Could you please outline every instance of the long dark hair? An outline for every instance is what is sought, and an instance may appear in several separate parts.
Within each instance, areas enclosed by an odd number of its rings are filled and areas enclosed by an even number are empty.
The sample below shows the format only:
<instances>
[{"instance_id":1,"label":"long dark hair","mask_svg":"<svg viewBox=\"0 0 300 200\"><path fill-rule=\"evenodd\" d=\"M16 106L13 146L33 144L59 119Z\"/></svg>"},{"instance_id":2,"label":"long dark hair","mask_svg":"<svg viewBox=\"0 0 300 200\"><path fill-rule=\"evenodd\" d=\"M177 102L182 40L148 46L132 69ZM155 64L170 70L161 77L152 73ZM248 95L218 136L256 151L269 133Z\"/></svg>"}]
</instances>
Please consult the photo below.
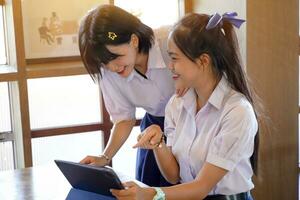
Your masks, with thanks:
<instances>
[{"instance_id":1,"label":"long dark hair","mask_svg":"<svg viewBox=\"0 0 300 200\"><path fill-rule=\"evenodd\" d=\"M94 81L98 81L101 76L101 67L119 56L119 55L111 53L106 47L106 45L118 45L130 42L131 36L134 33L139 39L138 53L148 53L152 45L154 36L153 31L151 28L141 22L137 17L116 6L110 5L102 5L88 12L86 16L81 20L79 31L79 47L82 60L84 65Z\"/></svg>"},{"instance_id":2,"label":"long dark hair","mask_svg":"<svg viewBox=\"0 0 300 200\"><path fill-rule=\"evenodd\" d=\"M209 55L211 59L214 73L219 77L225 75L231 87L237 91L243 94L252 105L257 116L257 112L254 100L256 100L256 95L248 83L247 77L241 63L237 39L234 29L231 23L225 19L214 28L206 31L206 26L209 20L209 15L192 13L187 15L176 24L171 34L171 36L178 47L193 63L201 54L205 53ZM254 151L250 159L251 165L255 174L257 174L258 153L259 141L259 131L258 129L254 143Z\"/></svg>"}]
</instances>

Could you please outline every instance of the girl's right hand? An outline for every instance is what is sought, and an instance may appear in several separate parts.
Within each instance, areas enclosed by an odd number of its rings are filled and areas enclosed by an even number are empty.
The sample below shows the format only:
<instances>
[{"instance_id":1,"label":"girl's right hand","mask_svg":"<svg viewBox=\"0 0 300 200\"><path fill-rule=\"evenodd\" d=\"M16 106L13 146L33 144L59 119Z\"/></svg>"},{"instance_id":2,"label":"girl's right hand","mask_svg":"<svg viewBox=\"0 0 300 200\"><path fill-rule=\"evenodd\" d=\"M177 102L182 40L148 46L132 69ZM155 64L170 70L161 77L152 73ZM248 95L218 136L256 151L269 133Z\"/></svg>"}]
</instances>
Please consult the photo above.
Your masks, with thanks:
<instances>
[{"instance_id":1,"label":"girl's right hand","mask_svg":"<svg viewBox=\"0 0 300 200\"><path fill-rule=\"evenodd\" d=\"M82 160L81 159L80 164L87 164L97 166L104 166L109 164L109 161L103 156L87 156Z\"/></svg>"},{"instance_id":2,"label":"girl's right hand","mask_svg":"<svg viewBox=\"0 0 300 200\"><path fill-rule=\"evenodd\" d=\"M140 134L137 139L139 141L132 147L134 148L153 149L159 146L163 140L163 133L161 129L158 125L151 125L143 131L144 132Z\"/></svg>"}]
</instances>

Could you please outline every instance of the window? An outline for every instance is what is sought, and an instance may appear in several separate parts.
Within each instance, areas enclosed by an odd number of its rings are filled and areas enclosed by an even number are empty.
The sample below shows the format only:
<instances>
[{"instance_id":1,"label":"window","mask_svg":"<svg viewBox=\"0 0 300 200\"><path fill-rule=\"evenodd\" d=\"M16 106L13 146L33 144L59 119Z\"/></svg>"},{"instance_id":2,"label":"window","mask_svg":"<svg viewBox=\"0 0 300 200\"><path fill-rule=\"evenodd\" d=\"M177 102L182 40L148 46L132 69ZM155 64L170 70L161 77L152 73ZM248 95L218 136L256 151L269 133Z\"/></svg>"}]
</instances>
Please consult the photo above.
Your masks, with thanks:
<instances>
[{"instance_id":1,"label":"window","mask_svg":"<svg viewBox=\"0 0 300 200\"><path fill-rule=\"evenodd\" d=\"M67 126L81 124L87 124L96 122L100 123L102 119L100 107L100 101L99 88L92 80L89 75L81 75L77 76L56 77L33 79L28 80L28 93L29 97L30 119L32 129Z\"/></svg>"},{"instance_id":2,"label":"window","mask_svg":"<svg viewBox=\"0 0 300 200\"><path fill-rule=\"evenodd\" d=\"M138 17L139 17L142 22L148 25L153 28L156 28L163 25L173 25L179 18L179 6L178 1L170 0L154 0L150 1L144 0L114 0L114 4L124 9ZM165 13L167 12L168 14Z\"/></svg>"},{"instance_id":3,"label":"window","mask_svg":"<svg viewBox=\"0 0 300 200\"><path fill-rule=\"evenodd\" d=\"M58 136L44 137L36 138L32 139L33 165L41 165L49 163L53 163L53 159L70 160L68 161L78 162L86 156L89 155L100 155L103 149L103 136L101 131L94 131L96 132L75 133L77 134L63 135Z\"/></svg>"},{"instance_id":4,"label":"window","mask_svg":"<svg viewBox=\"0 0 300 200\"><path fill-rule=\"evenodd\" d=\"M10 170L14 169L14 154L13 139L11 129L11 120L10 105L9 101L8 84L7 82L0 82L0 135L0 171L5 170Z\"/></svg>"},{"instance_id":5,"label":"window","mask_svg":"<svg viewBox=\"0 0 300 200\"><path fill-rule=\"evenodd\" d=\"M42 61L30 62L26 57L26 52L24 44L24 31L22 25L22 11L19 7L23 3L4 6L4 1L0 0L0 81L0 125L0 138L5 137L0 144L0 170L38 165L50 162L54 159L67 159L77 161L88 154L97 155L103 151L103 141L107 142L112 126L107 112L102 108L101 93L97 84L93 83L81 62L72 58L58 59L53 63L51 59L46 59ZM171 25L179 19L179 1L168 0L164 1L155 0L150 2L133 0L123 1L117 0L112 2L136 14L146 24L154 28L164 25ZM123 152L128 152L131 165L125 166L124 171L129 168L135 169L135 150L130 147L136 142L136 137L140 130L136 126L128 141L112 162L117 163ZM139 120L144 116L145 110L137 109L136 115ZM66 150L66 145L74 152L74 155ZM165 12L168 7L168 18ZM15 34L5 34L10 31ZM18 145L22 146L19 148L13 148ZM13 68L6 71L6 67ZM85 147L82 143L90 145ZM1 66L9 63L9 66ZM155 10L155 17L152 16ZM131 171L133 176L135 171Z\"/></svg>"},{"instance_id":6,"label":"window","mask_svg":"<svg viewBox=\"0 0 300 200\"><path fill-rule=\"evenodd\" d=\"M4 21L3 8L0 4L0 65L6 64L7 63L6 56L6 50L4 32Z\"/></svg>"},{"instance_id":7,"label":"window","mask_svg":"<svg viewBox=\"0 0 300 200\"><path fill-rule=\"evenodd\" d=\"M8 83L6 82L0 82L0 119L0 133L3 132L10 132L11 130L11 126L10 109L9 98L8 87Z\"/></svg>"},{"instance_id":8,"label":"window","mask_svg":"<svg viewBox=\"0 0 300 200\"><path fill-rule=\"evenodd\" d=\"M137 141L136 139L138 135L140 132L140 128L138 127L134 127L130 135L127 140L114 157L112 163L115 170L133 178L135 177L136 161L136 159L137 149L133 149L132 147L136 142Z\"/></svg>"},{"instance_id":9,"label":"window","mask_svg":"<svg viewBox=\"0 0 300 200\"><path fill-rule=\"evenodd\" d=\"M32 79L28 80L28 88L30 115L30 119L31 129L35 130L62 127L71 127L74 125L79 125L98 123L98 124L102 122L102 112L100 108L101 103L98 85L93 82L89 75L80 75L76 76L70 76ZM100 155L103 149L103 135L102 131L96 131L92 132L87 132L64 135L45 137L32 138L33 165L39 165L51 162L55 159L63 159L77 162L87 155ZM51 135L51 130L49 134Z\"/></svg>"},{"instance_id":10,"label":"window","mask_svg":"<svg viewBox=\"0 0 300 200\"><path fill-rule=\"evenodd\" d=\"M9 86L9 82L0 82L0 171L7 170L11 170L15 168L14 153L14 139L12 131L11 113L10 108ZM5 72L7 69L1 70L5 67L1 66L7 64L6 53L6 44L5 33L4 12L3 1L0 1L0 66L1 72Z\"/></svg>"},{"instance_id":11,"label":"window","mask_svg":"<svg viewBox=\"0 0 300 200\"><path fill-rule=\"evenodd\" d=\"M14 158L13 143L12 141L8 141L6 142L0 142L0 171L9 170L15 169L14 168Z\"/></svg>"}]
</instances>

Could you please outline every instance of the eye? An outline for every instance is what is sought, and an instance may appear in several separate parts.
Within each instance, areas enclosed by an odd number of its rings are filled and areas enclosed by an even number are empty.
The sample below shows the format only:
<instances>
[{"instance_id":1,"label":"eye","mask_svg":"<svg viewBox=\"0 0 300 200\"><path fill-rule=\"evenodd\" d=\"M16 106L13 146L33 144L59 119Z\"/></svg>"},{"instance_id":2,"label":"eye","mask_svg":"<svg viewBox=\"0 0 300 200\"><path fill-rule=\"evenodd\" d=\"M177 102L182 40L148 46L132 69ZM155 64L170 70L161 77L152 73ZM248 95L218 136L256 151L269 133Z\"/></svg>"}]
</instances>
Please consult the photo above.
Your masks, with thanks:
<instances>
[{"instance_id":1,"label":"eye","mask_svg":"<svg viewBox=\"0 0 300 200\"><path fill-rule=\"evenodd\" d=\"M109 57L109 59L110 61L117 60L124 55L120 55L116 54Z\"/></svg>"},{"instance_id":2,"label":"eye","mask_svg":"<svg viewBox=\"0 0 300 200\"><path fill-rule=\"evenodd\" d=\"M116 57L112 56L108 58L111 62L112 61L116 59Z\"/></svg>"}]
</instances>

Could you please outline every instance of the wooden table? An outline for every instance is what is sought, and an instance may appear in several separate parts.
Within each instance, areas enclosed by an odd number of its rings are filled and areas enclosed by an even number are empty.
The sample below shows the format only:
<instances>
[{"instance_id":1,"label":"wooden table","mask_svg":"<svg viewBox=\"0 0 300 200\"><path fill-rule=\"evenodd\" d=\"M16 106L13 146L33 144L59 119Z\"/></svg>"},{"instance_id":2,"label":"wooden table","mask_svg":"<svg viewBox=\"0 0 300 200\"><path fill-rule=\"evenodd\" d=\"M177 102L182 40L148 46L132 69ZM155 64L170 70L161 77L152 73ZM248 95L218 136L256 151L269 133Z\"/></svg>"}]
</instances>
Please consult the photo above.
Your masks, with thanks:
<instances>
[{"instance_id":1,"label":"wooden table","mask_svg":"<svg viewBox=\"0 0 300 200\"><path fill-rule=\"evenodd\" d=\"M0 172L0 200L52 200L65 199L67 196L71 188L71 186L68 182L63 175L55 165L49 165L51 166L46 166L27 168L18 170L10 171Z\"/></svg>"},{"instance_id":2,"label":"wooden table","mask_svg":"<svg viewBox=\"0 0 300 200\"><path fill-rule=\"evenodd\" d=\"M0 172L0 200L61 200L66 199L72 187L58 168L54 163L53 165L41 166L11 171ZM131 179L123 175L118 174L122 181L127 181ZM136 182L142 186L146 186L139 182Z\"/></svg>"}]
</instances>

